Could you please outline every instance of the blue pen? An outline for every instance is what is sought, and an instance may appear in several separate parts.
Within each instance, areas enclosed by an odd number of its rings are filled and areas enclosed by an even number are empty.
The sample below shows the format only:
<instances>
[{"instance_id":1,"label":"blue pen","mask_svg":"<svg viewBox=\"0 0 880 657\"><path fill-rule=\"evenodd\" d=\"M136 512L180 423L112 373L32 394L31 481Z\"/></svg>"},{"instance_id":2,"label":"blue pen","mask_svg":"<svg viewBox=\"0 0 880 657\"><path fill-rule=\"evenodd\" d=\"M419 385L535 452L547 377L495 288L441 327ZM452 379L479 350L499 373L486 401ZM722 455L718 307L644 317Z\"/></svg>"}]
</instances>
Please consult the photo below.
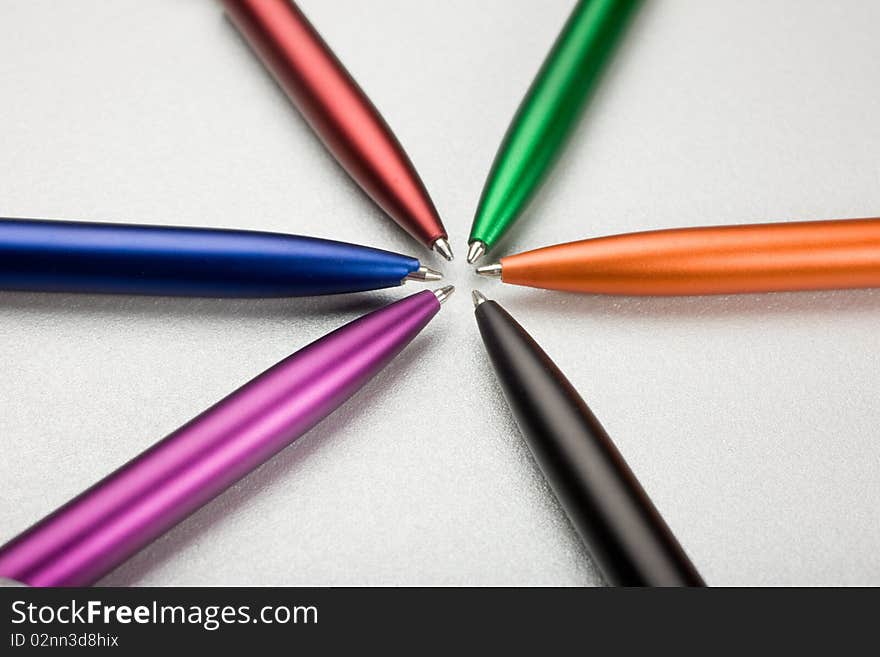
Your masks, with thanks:
<instances>
[{"instance_id":1,"label":"blue pen","mask_svg":"<svg viewBox=\"0 0 880 657\"><path fill-rule=\"evenodd\" d=\"M441 274L421 265L416 258L364 246L316 238L256 231L21 219L0 219L0 290L137 294L175 296L235 297L289 297L347 293L398 286L405 280L439 281Z\"/></svg>"}]
</instances>

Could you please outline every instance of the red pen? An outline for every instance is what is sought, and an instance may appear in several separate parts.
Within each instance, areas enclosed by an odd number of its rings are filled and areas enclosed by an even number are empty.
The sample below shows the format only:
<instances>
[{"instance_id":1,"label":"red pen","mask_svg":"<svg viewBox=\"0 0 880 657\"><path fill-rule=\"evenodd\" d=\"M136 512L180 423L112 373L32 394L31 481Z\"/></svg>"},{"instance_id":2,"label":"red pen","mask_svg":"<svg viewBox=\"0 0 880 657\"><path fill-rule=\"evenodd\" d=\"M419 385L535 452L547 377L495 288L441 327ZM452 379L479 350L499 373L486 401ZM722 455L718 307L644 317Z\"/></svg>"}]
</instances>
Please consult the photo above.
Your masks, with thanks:
<instances>
[{"instance_id":1,"label":"red pen","mask_svg":"<svg viewBox=\"0 0 880 657\"><path fill-rule=\"evenodd\" d=\"M445 230L435 207L409 158L377 110L297 6L289 0L222 0L231 21L241 33L328 149L352 177L387 214L419 241L449 260L453 257Z\"/></svg>"}]
</instances>

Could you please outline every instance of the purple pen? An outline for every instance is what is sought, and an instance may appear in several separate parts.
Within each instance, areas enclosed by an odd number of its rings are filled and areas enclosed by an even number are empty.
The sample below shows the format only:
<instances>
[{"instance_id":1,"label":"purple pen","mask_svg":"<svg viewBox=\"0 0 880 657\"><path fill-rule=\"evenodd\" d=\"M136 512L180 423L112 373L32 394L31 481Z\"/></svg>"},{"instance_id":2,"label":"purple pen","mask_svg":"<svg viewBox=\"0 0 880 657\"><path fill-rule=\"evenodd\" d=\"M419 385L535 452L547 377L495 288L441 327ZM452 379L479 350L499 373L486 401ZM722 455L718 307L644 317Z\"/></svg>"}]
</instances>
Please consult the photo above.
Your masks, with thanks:
<instances>
[{"instance_id":1,"label":"purple pen","mask_svg":"<svg viewBox=\"0 0 880 657\"><path fill-rule=\"evenodd\" d=\"M0 578L32 586L87 586L100 578L313 427L353 395L398 354L428 323L454 288L449 286L437 290L420 292L352 321L282 360L0 548Z\"/></svg>"}]
</instances>

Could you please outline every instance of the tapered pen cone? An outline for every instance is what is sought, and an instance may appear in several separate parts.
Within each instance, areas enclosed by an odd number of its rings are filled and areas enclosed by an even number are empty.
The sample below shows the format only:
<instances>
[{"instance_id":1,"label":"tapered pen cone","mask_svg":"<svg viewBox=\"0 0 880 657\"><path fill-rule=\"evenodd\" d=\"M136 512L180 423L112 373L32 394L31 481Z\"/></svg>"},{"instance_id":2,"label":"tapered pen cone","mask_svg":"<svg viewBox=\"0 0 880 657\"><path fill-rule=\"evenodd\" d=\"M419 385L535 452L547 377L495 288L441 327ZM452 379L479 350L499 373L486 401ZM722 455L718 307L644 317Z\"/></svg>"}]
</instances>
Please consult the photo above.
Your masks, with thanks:
<instances>
[{"instance_id":1,"label":"tapered pen cone","mask_svg":"<svg viewBox=\"0 0 880 657\"><path fill-rule=\"evenodd\" d=\"M500 278L502 275L502 266L500 263L496 263L476 268L476 273L479 275L492 278Z\"/></svg>"},{"instance_id":2,"label":"tapered pen cone","mask_svg":"<svg viewBox=\"0 0 880 657\"><path fill-rule=\"evenodd\" d=\"M489 300L481 293L477 290L472 290L472 300L475 308L479 306L480 304L484 303Z\"/></svg>"},{"instance_id":3,"label":"tapered pen cone","mask_svg":"<svg viewBox=\"0 0 880 657\"><path fill-rule=\"evenodd\" d=\"M448 261L451 261L455 258L448 241L443 237L436 239L432 247L435 251Z\"/></svg>"},{"instance_id":4,"label":"tapered pen cone","mask_svg":"<svg viewBox=\"0 0 880 657\"><path fill-rule=\"evenodd\" d=\"M415 272L412 272L405 277L404 280L420 281L425 282L442 280L442 273L424 266L420 266Z\"/></svg>"},{"instance_id":5,"label":"tapered pen cone","mask_svg":"<svg viewBox=\"0 0 880 657\"><path fill-rule=\"evenodd\" d=\"M453 285L448 285L433 291L434 295L436 296L438 301L441 305L451 296L455 289Z\"/></svg>"},{"instance_id":6,"label":"tapered pen cone","mask_svg":"<svg viewBox=\"0 0 880 657\"><path fill-rule=\"evenodd\" d=\"M468 264L473 264L479 260L486 252L487 249L486 244L478 240L476 240L470 243L467 256L467 260Z\"/></svg>"}]
</instances>

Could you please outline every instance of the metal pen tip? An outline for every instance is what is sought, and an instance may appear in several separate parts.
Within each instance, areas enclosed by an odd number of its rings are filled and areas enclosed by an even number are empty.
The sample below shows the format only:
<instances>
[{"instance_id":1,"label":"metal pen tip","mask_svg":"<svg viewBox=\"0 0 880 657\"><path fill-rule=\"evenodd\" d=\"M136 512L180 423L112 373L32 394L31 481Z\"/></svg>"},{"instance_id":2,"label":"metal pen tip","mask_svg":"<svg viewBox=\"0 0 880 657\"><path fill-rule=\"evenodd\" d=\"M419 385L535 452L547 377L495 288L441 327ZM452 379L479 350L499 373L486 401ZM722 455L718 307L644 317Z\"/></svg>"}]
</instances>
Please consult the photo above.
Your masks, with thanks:
<instances>
[{"instance_id":1,"label":"metal pen tip","mask_svg":"<svg viewBox=\"0 0 880 657\"><path fill-rule=\"evenodd\" d=\"M476 268L476 273L482 276L494 278L500 278L502 275L502 265L499 263L495 263L493 264L487 265Z\"/></svg>"},{"instance_id":2,"label":"metal pen tip","mask_svg":"<svg viewBox=\"0 0 880 657\"><path fill-rule=\"evenodd\" d=\"M432 248L444 258L448 261L453 261L454 255L446 238L441 237L434 241Z\"/></svg>"},{"instance_id":3,"label":"metal pen tip","mask_svg":"<svg viewBox=\"0 0 880 657\"><path fill-rule=\"evenodd\" d=\"M471 294L473 302L475 308L489 300L482 293L477 290L472 290L472 294Z\"/></svg>"},{"instance_id":4,"label":"metal pen tip","mask_svg":"<svg viewBox=\"0 0 880 657\"><path fill-rule=\"evenodd\" d=\"M443 277L441 272L429 268L421 265L416 271L412 272L405 276L404 280L423 281L435 281L442 280Z\"/></svg>"},{"instance_id":5,"label":"metal pen tip","mask_svg":"<svg viewBox=\"0 0 880 657\"><path fill-rule=\"evenodd\" d=\"M433 292L437 299L440 304L443 304L448 297L454 292L455 288L451 285L434 290Z\"/></svg>"},{"instance_id":6,"label":"metal pen tip","mask_svg":"<svg viewBox=\"0 0 880 657\"><path fill-rule=\"evenodd\" d=\"M486 252L486 244L478 239L469 244L469 247L467 257L467 261L469 264L473 264L483 256Z\"/></svg>"}]
</instances>

